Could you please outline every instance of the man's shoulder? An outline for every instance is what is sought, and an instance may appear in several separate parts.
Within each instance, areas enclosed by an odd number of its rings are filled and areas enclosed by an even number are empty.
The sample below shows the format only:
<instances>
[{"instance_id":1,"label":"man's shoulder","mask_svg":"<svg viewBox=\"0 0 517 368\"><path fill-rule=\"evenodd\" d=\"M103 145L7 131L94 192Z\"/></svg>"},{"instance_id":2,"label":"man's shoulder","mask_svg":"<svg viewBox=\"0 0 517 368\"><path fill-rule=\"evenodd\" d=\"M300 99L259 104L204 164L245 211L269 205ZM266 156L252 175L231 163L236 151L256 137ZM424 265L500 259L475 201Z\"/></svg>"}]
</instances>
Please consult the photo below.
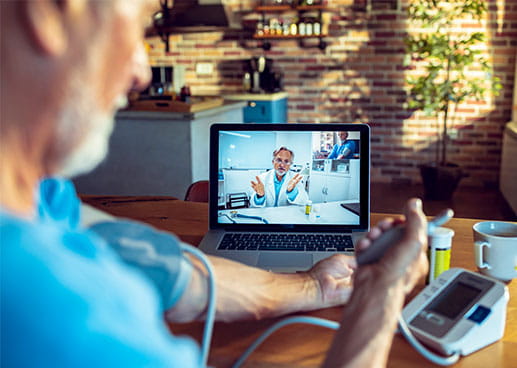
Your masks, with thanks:
<instances>
[{"instance_id":1,"label":"man's shoulder","mask_svg":"<svg viewBox=\"0 0 517 368\"><path fill-rule=\"evenodd\" d=\"M128 271L111 250L106 247L104 241L89 231L81 229L68 229L51 222L26 220L1 213L0 218L0 234L2 243L1 272L3 280L10 280L3 283L3 294L21 298L29 298L35 303L47 303L49 307L45 311L56 317L49 309L58 299L64 304L84 308L88 305L93 306L103 305L108 309L113 306L108 300L124 300L124 295L120 293L126 287L131 287L133 294L140 294L151 300L154 295L149 287L138 274ZM35 289L46 291L41 293L34 293ZM49 294L49 299L45 302L45 293ZM110 288L117 285L120 289ZM30 298L26 293L31 292Z\"/></svg>"},{"instance_id":2,"label":"man's shoulder","mask_svg":"<svg viewBox=\"0 0 517 368\"><path fill-rule=\"evenodd\" d=\"M90 366L99 355L106 359L106 366L124 365L129 366L166 366L165 362L187 353L192 362L198 352L193 342L177 338L173 345L165 328L160 327L159 303L154 291L140 275L130 273L104 251L100 240L89 232L81 230L68 230L57 225L31 221L0 213L0 223L2 246L1 268L2 333L10 350L5 361L14 362L11 366L28 366L36 359L44 366L56 366L56 362L62 361L64 366ZM4 315L9 316L8 323L4 323ZM55 339L57 326L60 339ZM54 355L49 355L47 351L53 351Z\"/></svg>"},{"instance_id":3,"label":"man's shoulder","mask_svg":"<svg viewBox=\"0 0 517 368\"><path fill-rule=\"evenodd\" d=\"M15 272L33 272L28 265L40 264L45 266L41 271L50 271L56 269L63 270L74 264L83 260L95 258L97 247L96 238L83 231L75 231L63 228L51 222L33 221L2 214L0 216L0 235L2 243L2 263L16 262L20 264L20 268Z\"/></svg>"},{"instance_id":4,"label":"man's shoulder","mask_svg":"<svg viewBox=\"0 0 517 368\"><path fill-rule=\"evenodd\" d=\"M0 213L0 232L3 246L7 247L22 244L31 244L43 242L44 239L59 237L60 232L58 228L50 224L23 218L9 213L2 210Z\"/></svg>"}]
</instances>

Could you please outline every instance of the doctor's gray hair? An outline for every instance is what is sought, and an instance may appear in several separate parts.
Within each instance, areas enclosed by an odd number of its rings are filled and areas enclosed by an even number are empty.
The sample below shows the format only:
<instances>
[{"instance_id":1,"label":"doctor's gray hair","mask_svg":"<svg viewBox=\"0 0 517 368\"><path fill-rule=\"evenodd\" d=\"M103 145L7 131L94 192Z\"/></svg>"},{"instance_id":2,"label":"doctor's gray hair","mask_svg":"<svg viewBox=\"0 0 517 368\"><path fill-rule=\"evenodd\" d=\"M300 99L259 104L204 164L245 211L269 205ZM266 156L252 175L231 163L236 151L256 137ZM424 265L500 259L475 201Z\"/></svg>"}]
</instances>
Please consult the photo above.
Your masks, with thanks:
<instances>
[{"instance_id":1,"label":"doctor's gray hair","mask_svg":"<svg viewBox=\"0 0 517 368\"><path fill-rule=\"evenodd\" d=\"M273 152L273 159L282 151L286 151L290 153L291 157L291 161L294 161L294 152L286 147L284 146L282 146L274 151Z\"/></svg>"}]
</instances>

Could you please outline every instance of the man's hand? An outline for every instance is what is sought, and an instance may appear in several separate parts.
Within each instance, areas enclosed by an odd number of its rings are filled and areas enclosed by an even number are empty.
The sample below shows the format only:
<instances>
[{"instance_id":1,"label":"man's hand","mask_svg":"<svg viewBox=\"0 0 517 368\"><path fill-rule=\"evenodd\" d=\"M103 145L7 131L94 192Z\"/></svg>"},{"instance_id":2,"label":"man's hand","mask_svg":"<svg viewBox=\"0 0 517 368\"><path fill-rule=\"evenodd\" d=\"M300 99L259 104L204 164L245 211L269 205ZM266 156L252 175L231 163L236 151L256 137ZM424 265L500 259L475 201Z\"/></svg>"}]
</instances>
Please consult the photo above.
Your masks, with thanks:
<instances>
[{"instance_id":1,"label":"man's hand","mask_svg":"<svg viewBox=\"0 0 517 368\"><path fill-rule=\"evenodd\" d=\"M371 264L359 266L354 274L354 290L344 310L341 326L335 336L323 367L385 367L395 331L398 318L403 307L405 297L419 279L427 273L428 266L425 253L427 242L427 222L422 210L420 200L413 199L407 202L405 210L405 231L402 240L392 246L378 262ZM356 249L359 252L367 247L384 232L402 220L385 219L376 226L372 228L367 237L358 242Z\"/></svg>"},{"instance_id":2,"label":"man's hand","mask_svg":"<svg viewBox=\"0 0 517 368\"><path fill-rule=\"evenodd\" d=\"M257 182L251 181L251 185L253 189L256 193L258 197L263 197L265 194L264 184L263 184L258 176L256 176L256 178Z\"/></svg>"},{"instance_id":3,"label":"man's hand","mask_svg":"<svg viewBox=\"0 0 517 368\"><path fill-rule=\"evenodd\" d=\"M357 245L357 251L359 252L371 245L372 241L379 237L383 232L400 223L405 222L405 234L401 242L387 251L384 257L375 264L371 265L374 270L391 282L395 282L399 280L403 282L405 293L408 293L415 285L420 278L427 274L428 268L428 263L426 255L427 245L427 222L424 214L421 208L421 200L413 199L408 202L405 208L405 219L397 219L387 218L381 221L368 233L366 237L360 240Z\"/></svg>"},{"instance_id":4,"label":"man's hand","mask_svg":"<svg viewBox=\"0 0 517 368\"><path fill-rule=\"evenodd\" d=\"M315 302L320 304L315 306L317 308L329 307L346 303L350 296L352 289L352 276L357 265L354 257L348 256L341 254L337 254L322 260L316 264L307 272L317 283L318 290L319 294L316 299Z\"/></svg>"},{"instance_id":5,"label":"man's hand","mask_svg":"<svg viewBox=\"0 0 517 368\"><path fill-rule=\"evenodd\" d=\"M300 181L301 181L302 177L298 172L289 182L287 186L287 192L291 192Z\"/></svg>"}]
</instances>

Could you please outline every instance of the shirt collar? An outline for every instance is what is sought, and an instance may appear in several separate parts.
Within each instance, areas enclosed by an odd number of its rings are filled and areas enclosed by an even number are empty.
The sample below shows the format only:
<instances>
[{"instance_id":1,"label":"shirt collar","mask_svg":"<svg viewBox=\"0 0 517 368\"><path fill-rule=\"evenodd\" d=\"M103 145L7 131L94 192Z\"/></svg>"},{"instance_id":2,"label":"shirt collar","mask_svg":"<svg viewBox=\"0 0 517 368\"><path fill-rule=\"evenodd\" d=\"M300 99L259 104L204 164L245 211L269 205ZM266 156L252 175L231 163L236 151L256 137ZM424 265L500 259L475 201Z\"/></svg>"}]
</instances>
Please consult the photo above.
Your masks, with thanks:
<instances>
[{"instance_id":1,"label":"shirt collar","mask_svg":"<svg viewBox=\"0 0 517 368\"><path fill-rule=\"evenodd\" d=\"M54 222L70 229L77 228L80 222L80 202L76 194L75 188L71 181L59 178L46 178L41 181L37 193L37 213L39 218L44 221Z\"/></svg>"},{"instance_id":2,"label":"shirt collar","mask_svg":"<svg viewBox=\"0 0 517 368\"><path fill-rule=\"evenodd\" d=\"M285 175L284 173L284 177L283 175L279 181L276 174L276 172L274 172L274 183L278 184L282 183L284 179L287 174L287 171Z\"/></svg>"}]
</instances>

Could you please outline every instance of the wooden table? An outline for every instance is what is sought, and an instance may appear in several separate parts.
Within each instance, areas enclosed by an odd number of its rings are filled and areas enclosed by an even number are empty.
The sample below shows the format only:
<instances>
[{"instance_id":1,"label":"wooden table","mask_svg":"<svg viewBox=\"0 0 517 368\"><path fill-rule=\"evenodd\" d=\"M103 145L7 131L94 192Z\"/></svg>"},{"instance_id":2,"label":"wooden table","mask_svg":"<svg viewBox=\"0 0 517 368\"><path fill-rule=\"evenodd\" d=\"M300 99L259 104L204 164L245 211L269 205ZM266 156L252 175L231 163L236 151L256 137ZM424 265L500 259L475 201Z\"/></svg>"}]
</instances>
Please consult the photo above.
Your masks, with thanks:
<instances>
[{"instance_id":1,"label":"wooden table","mask_svg":"<svg viewBox=\"0 0 517 368\"><path fill-rule=\"evenodd\" d=\"M83 196L83 200L97 208L117 216L141 220L161 229L170 231L178 235L181 239L194 245L198 245L208 228L208 204L202 203L186 202L165 197L101 197ZM273 335L250 356L245 367L316 367L321 365L334 333L320 327L305 325L294 325L283 328ZM268 327L279 319L232 323L216 323L209 362L213 367L230 367L246 348ZM460 360L454 367L507 368L517 368L517 280L508 284L510 293L505 334L502 340ZM479 220L471 219L453 219L446 225L455 231L452 250L451 267L460 267L471 270L475 270L473 258L473 243L472 226ZM436 367L416 352L401 336L396 335L389 358L388 367ZM203 326L200 322L170 326L175 334L188 334L199 341ZM335 307L312 312L307 314L339 321L342 308ZM389 215L375 213L370 216L372 224ZM423 288L423 284L417 286L415 293Z\"/></svg>"}]
</instances>

